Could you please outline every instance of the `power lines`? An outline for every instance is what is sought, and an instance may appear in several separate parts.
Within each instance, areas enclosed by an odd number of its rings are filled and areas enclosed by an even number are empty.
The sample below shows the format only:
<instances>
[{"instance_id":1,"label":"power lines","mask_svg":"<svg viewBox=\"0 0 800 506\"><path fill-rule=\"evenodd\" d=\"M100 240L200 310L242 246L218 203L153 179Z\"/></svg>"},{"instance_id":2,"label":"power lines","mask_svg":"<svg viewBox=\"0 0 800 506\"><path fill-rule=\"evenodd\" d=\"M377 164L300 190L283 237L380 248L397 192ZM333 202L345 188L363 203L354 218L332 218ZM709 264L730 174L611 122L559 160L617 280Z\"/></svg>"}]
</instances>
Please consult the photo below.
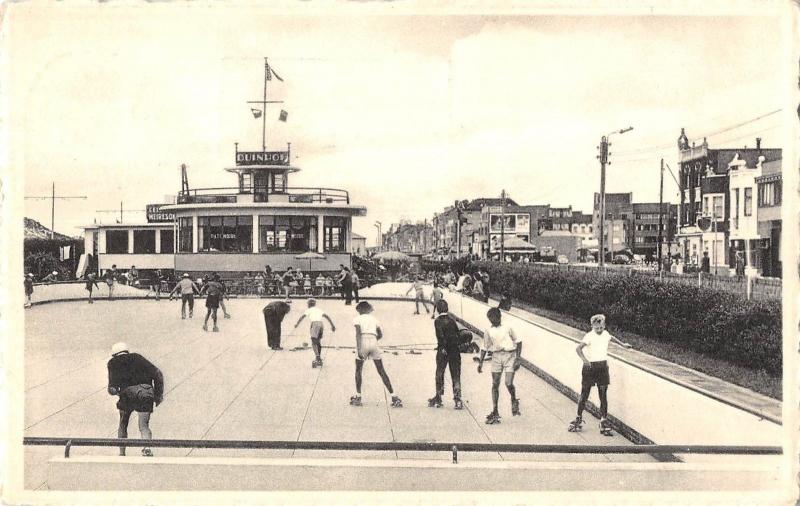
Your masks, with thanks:
<instances>
[{"instance_id":1,"label":"power lines","mask_svg":"<svg viewBox=\"0 0 800 506\"><path fill-rule=\"evenodd\" d=\"M614 159L615 163L622 163L649 160L674 149L676 143L670 142L663 144L638 148L616 152ZM727 126L718 130L706 133L695 137L695 139L714 137L756 122L781 112L783 109L779 108L741 122ZM776 125L731 138L718 140L716 142L722 143L741 139L753 134L775 129L779 128L783 125ZM625 158L630 155L634 155L634 158Z\"/></svg>"}]
</instances>

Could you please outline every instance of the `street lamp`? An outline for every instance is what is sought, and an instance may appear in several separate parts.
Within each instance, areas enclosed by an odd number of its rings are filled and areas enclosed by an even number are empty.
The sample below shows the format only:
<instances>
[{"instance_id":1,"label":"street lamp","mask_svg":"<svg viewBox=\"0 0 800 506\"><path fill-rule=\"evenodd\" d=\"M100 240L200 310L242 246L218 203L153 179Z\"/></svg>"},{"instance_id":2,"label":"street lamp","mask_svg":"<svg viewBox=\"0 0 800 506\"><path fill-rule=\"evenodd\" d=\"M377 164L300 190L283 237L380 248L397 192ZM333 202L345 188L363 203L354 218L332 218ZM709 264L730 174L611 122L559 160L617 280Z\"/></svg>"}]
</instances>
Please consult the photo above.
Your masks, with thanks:
<instances>
[{"instance_id":1,"label":"street lamp","mask_svg":"<svg viewBox=\"0 0 800 506\"><path fill-rule=\"evenodd\" d=\"M610 163L608 159L609 154L608 149L610 136L616 134L623 134L633 130L633 126L619 130L614 130L601 138L600 151L599 158L601 166L600 206L599 241L599 267L604 266L605 252L605 239L604 235L605 221L605 178L606 164ZM613 255L613 242L610 247Z\"/></svg>"},{"instance_id":2,"label":"street lamp","mask_svg":"<svg viewBox=\"0 0 800 506\"><path fill-rule=\"evenodd\" d=\"M382 224L380 221L376 221L375 220L374 225L377 229L377 241L376 239L377 244L382 251L383 244L383 240L381 231L382 229Z\"/></svg>"}]
</instances>

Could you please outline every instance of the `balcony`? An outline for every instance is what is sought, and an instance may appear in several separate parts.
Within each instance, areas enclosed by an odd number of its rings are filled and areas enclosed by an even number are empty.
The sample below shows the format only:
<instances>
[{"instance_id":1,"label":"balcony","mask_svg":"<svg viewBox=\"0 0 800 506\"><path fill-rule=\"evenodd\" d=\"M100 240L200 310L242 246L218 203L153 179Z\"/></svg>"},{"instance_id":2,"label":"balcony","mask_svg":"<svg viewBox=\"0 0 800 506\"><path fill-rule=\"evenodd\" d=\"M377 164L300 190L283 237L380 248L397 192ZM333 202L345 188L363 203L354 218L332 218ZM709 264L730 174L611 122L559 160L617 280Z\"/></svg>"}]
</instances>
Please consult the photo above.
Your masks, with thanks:
<instances>
[{"instance_id":1,"label":"balcony","mask_svg":"<svg viewBox=\"0 0 800 506\"><path fill-rule=\"evenodd\" d=\"M252 203L292 203L315 204L349 204L349 194L346 190L327 188L295 187L287 188L283 192L271 191L263 191L255 190L251 192L241 192L239 187L223 187L219 188L198 188L179 192L177 199L177 204L200 204L233 203L247 204Z\"/></svg>"}]
</instances>

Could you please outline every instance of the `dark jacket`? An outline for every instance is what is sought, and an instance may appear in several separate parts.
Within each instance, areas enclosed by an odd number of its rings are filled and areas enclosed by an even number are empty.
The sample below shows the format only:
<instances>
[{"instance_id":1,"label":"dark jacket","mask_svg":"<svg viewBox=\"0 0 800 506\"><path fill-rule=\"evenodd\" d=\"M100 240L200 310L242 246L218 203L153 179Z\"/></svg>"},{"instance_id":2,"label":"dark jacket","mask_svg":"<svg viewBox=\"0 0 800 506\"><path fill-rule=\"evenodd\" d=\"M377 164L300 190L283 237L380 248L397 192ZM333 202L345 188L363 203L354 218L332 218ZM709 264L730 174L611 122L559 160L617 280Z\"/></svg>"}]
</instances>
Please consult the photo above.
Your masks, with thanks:
<instances>
[{"instance_id":1,"label":"dark jacket","mask_svg":"<svg viewBox=\"0 0 800 506\"><path fill-rule=\"evenodd\" d=\"M437 350L458 353L459 347L459 329L454 319L449 314L444 314L437 317L434 322L434 326L437 340Z\"/></svg>"},{"instance_id":2,"label":"dark jacket","mask_svg":"<svg viewBox=\"0 0 800 506\"><path fill-rule=\"evenodd\" d=\"M158 368L142 356L136 353L123 353L115 356L110 359L107 364L108 372L108 387L115 387L121 391L130 386L143 384L152 385L154 388L154 397L158 403L163 398L164 384L163 375Z\"/></svg>"},{"instance_id":3,"label":"dark jacket","mask_svg":"<svg viewBox=\"0 0 800 506\"><path fill-rule=\"evenodd\" d=\"M281 301L275 301L266 305L262 310L265 315L268 313L274 317L277 317L278 321L282 321L286 314L290 313L291 306L285 302Z\"/></svg>"}]
</instances>

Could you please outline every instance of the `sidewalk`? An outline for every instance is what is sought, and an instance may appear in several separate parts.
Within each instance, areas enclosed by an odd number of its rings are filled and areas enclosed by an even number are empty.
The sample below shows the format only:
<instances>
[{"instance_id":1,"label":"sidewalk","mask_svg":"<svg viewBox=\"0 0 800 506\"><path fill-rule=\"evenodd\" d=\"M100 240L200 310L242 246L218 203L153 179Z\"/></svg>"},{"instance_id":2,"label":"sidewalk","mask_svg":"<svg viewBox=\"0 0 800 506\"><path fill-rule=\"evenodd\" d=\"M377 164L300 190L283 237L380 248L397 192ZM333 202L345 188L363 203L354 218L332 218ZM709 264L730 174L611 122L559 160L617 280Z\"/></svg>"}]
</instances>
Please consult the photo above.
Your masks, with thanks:
<instances>
[{"instance_id":1,"label":"sidewalk","mask_svg":"<svg viewBox=\"0 0 800 506\"><path fill-rule=\"evenodd\" d=\"M688 368L636 350L615 347L608 353L613 357L667 380L676 383L727 404L751 413L781 425L782 407L781 402L750 390ZM577 342L583 338L585 332L549 319L542 317L518 307L519 302L515 302L516 306L512 306L511 313L555 333ZM496 305L500 301L494 298L490 300Z\"/></svg>"}]
</instances>

